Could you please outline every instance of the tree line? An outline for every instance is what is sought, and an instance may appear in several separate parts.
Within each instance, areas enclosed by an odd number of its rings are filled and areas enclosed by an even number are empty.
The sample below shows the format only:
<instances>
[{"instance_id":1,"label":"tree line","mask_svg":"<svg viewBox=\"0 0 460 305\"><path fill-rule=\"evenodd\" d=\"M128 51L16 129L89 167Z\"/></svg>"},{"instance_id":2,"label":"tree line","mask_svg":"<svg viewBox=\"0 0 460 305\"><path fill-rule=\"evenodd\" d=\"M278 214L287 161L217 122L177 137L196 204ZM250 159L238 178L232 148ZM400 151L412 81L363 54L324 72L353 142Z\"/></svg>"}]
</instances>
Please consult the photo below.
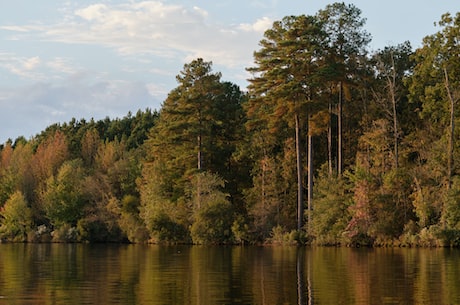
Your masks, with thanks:
<instances>
[{"instance_id":1,"label":"tree line","mask_svg":"<svg viewBox=\"0 0 460 305\"><path fill-rule=\"evenodd\" d=\"M80 121L52 125L29 141L22 137L2 145L0 165L0 235L3 240L18 241L162 242L208 244L263 243L309 243L323 245L458 246L460 242L460 169L456 160L460 153L456 123L459 117L458 102L460 98L460 13L443 15L437 25L439 31L425 37L421 47L414 50L408 41L373 51L368 50L371 36L365 29L365 21L359 9L352 4L332 3L313 15L288 16L274 23L260 42L260 49L254 52L254 64L246 69L251 74L246 92L231 82L223 81L221 73L213 71L212 63L199 58L186 64L176 77L178 85L168 95L158 112L147 109L116 120Z\"/></svg>"}]
</instances>

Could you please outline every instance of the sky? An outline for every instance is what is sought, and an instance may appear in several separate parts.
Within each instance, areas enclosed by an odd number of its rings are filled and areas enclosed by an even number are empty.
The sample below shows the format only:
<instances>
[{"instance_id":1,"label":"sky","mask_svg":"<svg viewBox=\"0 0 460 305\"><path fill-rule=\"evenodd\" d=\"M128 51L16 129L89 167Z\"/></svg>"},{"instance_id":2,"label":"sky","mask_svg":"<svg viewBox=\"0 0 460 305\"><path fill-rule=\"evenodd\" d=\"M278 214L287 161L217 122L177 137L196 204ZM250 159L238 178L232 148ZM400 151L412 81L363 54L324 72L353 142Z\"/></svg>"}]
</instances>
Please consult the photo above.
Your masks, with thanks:
<instances>
[{"instance_id":1,"label":"sky","mask_svg":"<svg viewBox=\"0 0 460 305\"><path fill-rule=\"evenodd\" d=\"M222 72L222 80L233 82L245 90L249 76L245 68L253 66L253 52L259 49L259 43L265 30L269 29L274 22L288 15L314 14L334 1L310 0L170 0L146 1L124 0L15 0L0 2L0 143L22 136L28 139L39 133L51 124L68 122L72 119L88 119L120 118L147 108L159 110L168 93L177 86L176 77L186 63L198 58L213 62L213 72ZM343 2L355 4L362 12L362 17L368 19L364 29L372 35L371 51L409 40L414 48L420 47L423 37L438 31L434 24L446 11L455 14L460 10L460 4L452 0L439 1L421 0L390 0L384 1L356 0Z\"/></svg>"}]
</instances>

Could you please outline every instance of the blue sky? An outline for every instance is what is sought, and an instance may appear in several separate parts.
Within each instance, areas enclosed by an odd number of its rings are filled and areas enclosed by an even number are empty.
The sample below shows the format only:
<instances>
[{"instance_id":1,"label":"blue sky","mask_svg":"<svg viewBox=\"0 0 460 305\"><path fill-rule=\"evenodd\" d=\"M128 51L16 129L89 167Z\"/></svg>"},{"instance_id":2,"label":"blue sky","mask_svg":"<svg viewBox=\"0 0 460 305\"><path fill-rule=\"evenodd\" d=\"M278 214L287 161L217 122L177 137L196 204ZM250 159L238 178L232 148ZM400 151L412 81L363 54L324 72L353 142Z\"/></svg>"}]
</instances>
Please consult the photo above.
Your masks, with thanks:
<instances>
[{"instance_id":1,"label":"blue sky","mask_svg":"<svg viewBox=\"0 0 460 305\"><path fill-rule=\"evenodd\" d=\"M265 30L275 21L289 15L314 14L333 1L307 0L218 0L125 1L117 0L76 0L56 1L17 0L0 2L0 144L10 138L14 139L22 135L29 138L53 123L66 122L74 118L97 119L123 117L129 112L147 108L158 109L169 91L177 86L175 77L185 64L198 57L213 62L214 71L223 72L222 80L232 81L245 89L247 75L245 68L252 65L252 54L256 50ZM437 31L434 22L438 21L443 13L460 11L460 5L456 1L396 0L379 1L357 0L344 2L352 3L362 10L362 16L367 18L366 30L372 35L371 51L408 40L415 48L421 45L422 38Z\"/></svg>"}]
</instances>

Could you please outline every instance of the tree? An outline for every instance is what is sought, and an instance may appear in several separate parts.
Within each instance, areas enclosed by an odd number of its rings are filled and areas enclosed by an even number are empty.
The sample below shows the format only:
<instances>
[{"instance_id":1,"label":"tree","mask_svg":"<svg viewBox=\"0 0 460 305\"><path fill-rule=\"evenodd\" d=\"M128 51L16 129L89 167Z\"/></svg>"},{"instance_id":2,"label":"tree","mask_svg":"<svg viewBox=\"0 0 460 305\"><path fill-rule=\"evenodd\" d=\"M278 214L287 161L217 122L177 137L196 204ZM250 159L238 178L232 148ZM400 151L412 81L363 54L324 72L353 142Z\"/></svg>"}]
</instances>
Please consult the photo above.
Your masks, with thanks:
<instances>
[{"instance_id":1,"label":"tree","mask_svg":"<svg viewBox=\"0 0 460 305\"><path fill-rule=\"evenodd\" d=\"M458 151L456 126L458 119L458 103L460 99L460 60L458 54L460 54L460 12L453 16L448 13L443 15L438 23L440 29L437 33L425 37L421 48L417 49L414 56L416 65L409 86L411 101L419 104L421 109L420 114L425 123L423 133L423 142L430 141L428 145L419 146L418 152L422 161L414 179L417 186L416 190L412 196L419 225L434 232L434 228L438 228L444 236L444 243L449 244L455 243L459 230L455 219L459 209L458 202L454 199L458 186L456 182L458 174L458 166L455 162Z\"/></svg>"},{"instance_id":2,"label":"tree","mask_svg":"<svg viewBox=\"0 0 460 305\"><path fill-rule=\"evenodd\" d=\"M176 186L171 185L174 181L165 169L163 162L148 162L144 166L140 188L141 201L140 206L140 217L144 222L152 240L155 242L186 242L190 241L188 229L190 225L190 216L189 209L184 202L184 198L180 199L174 194Z\"/></svg>"},{"instance_id":3,"label":"tree","mask_svg":"<svg viewBox=\"0 0 460 305\"><path fill-rule=\"evenodd\" d=\"M32 225L32 213L30 208L28 205L24 196L20 191L16 191L8 200L5 204L0 210L0 237L7 240L14 241L23 242L27 240L27 235L31 229Z\"/></svg>"},{"instance_id":4,"label":"tree","mask_svg":"<svg viewBox=\"0 0 460 305\"><path fill-rule=\"evenodd\" d=\"M232 230L232 226L234 218L233 208L228 199L229 196L223 192L224 182L221 178L214 174L204 172L202 173L197 173L192 181L190 190L191 192L190 197L193 215L192 214L191 236L194 243L199 244L221 244L233 242Z\"/></svg>"},{"instance_id":5,"label":"tree","mask_svg":"<svg viewBox=\"0 0 460 305\"><path fill-rule=\"evenodd\" d=\"M225 183L225 190L229 195L229 199L236 209L240 212L244 212L244 204L242 201L242 189L249 184L249 171L247 163L247 156L241 155L238 149L244 145L247 138L244 125L246 121L246 116L243 107L247 100L247 96L242 92L238 86L230 82L222 82L221 87L221 91L216 98L214 106L215 110L211 134L211 150L208 156L210 162L209 169L224 179Z\"/></svg>"},{"instance_id":6,"label":"tree","mask_svg":"<svg viewBox=\"0 0 460 305\"><path fill-rule=\"evenodd\" d=\"M162 116L160 124L166 124L167 119L169 122L169 127L176 132L176 136L182 136L181 140L194 143L192 151L196 151L197 161L197 168L200 172L209 161L205 161L205 155L209 148L209 144L204 141L209 140L209 132L213 123L212 119L215 112L214 103L218 95L218 91L220 88L220 73L212 73L212 62L204 62L201 58L183 66L185 67L176 78L180 85L177 89L172 92L163 106L161 114ZM186 119L186 122L182 121L177 123L168 120L179 116ZM186 127L181 133L178 129ZM180 125L186 123L186 126Z\"/></svg>"},{"instance_id":7,"label":"tree","mask_svg":"<svg viewBox=\"0 0 460 305\"><path fill-rule=\"evenodd\" d=\"M93 166L97 153L99 145L101 144L101 140L99 134L95 128L91 128L93 129L88 129L85 133L81 141L81 154L86 166L90 167Z\"/></svg>"},{"instance_id":8,"label":"tree","mask_svg":"<svg viewBox=\"0 0 460 305\"><path fill-rule=\"evenodd\" d=\"M268 129L280 135L280 129L288 127L294 129L295 141L297 185L297 229L302 230L304 221L304 202L303 171L304 150L301 138L301 131L306 129L308 118L308 113L314 109L313 105L319 85L318 71L321 66L321 56L322 44L324 37L320 24L314 16L289 16L280 21L274 23L272 28L265 32L265 37L260 43L262 49L254 53L254 57L256 66L248 69L253 75L249 87L250 100L248 104L249 119L261 120L256 115L261 115Z\"/></svg>"},{"instance_id":9,"label":"tree","mask_svg":"<svg viewBox=\"0 0 460 305\"><path fill-rule=\"evenodd\" d=\"M329 167L323 166L319 172L315 186L315 208L313 211L312 224L310 234L315 237L315 243L321 245L340 245L343 241L343 234L350 219L350 214L349 207L352 200L351 195L348 189L350 187L347 180L329 175Z\"/></svg>"},{"instance_id":10,"label":"tree","mask_svg":"<svg viewBox=\"0 0 460 305\"><path fill-rule=\"evenodd\" d=\"M187 176L205 169L213 171L219 168L225 168L225 166L213 163L216 154L212 143L217 139L211 135L222 122L217 116L220 97L223 93L223 87L220 81L220 73L212 73L212 63L197 59L186 65L177 77L179 86L170 92L162 107L159 119L156 125L152 130L147 144L149 152L149 158L158 163L163 163L171 179L168 183L173 187L173 199L183 195L184 186Z\"/></svg>"},{"instance_id":11,"label":"tree","mask_svg":"<svg viewBox=\"0 0 460 305\"><path fill-rule=\"evenodd\" d=\"M403 233L404 226L410 221L414 219L412 211L414 207L409 200L411 191L412 177L409 173L409 168L396 168L393 162L388 162L392 155L392 140L391 123L384 119L377 119L372 122L372 127L365 131L363 135L359 137L359 148L356 158L357 159L354 173L351 177L354 183L354 204L351 208L352 212L352 217L348 227L352 239L372 238L377 243L384 243L397 238Z\"/></svg>"},{"instance_id":12,"label":"tree","mask_svg":"<svg viewBox=\"0 0 460 305\"><path fill-rule=\"evenodd\" d=\"M86 201L85 198L85 193L83 188L84 174L80 160L65 161L56 174L48 178L46 182L46 189L42 196L43 196L44 210L51 224L56 228L58 228L64 225L76 226L77 222L82 218Z\"/></svg>"},{"instance_id":13,"label":"tree","mask_svg":"<svg viewBox=\"0 0 460 305\"><path fill-rule=\"evenodd\" d=\"M152 236L157 239L169 239L170 241L187 240L189 232L191 210L186 204L188 200L187 189L195 176L202 179L198 173L209 172L224 177L227 181L231 181L235 191L237 171L231 168L233 154L236 149L236 141L242 137L241 129L244 119L242 108L244 96L236 85L220 81L220 73L212 73L212 63L197 59L186 65L177 77L178 87L170 92L162 107L158 120L152 130L146 143L147 155L140 184L141 202L141 214ZM196 193L199 197L201 193L200 188L202 184L198 182L194 184L197 188Z\"/></svg>"},{"instance_id":14,"label":"tree","mask_svg":"<svg viewBox=\"0 0 460 305\"><path fill-rule=\"evenodd\" d=\"M449 14L443 15L438 25L443 28L435 34L425 37L423 41L423 47L416 50L415 57L416 64L410 88L411 96L413 100L419 99L422 103L422 116L434 122L439 122L446 131L446 149L447 153L445 183L447 189L450 189L455 168L454 159L455 123L457 112L457 105L460 98L460 91L458 90L460 83L460 60L458 56L460 52L460 43L458 39L460 32L460 12L454 17Z\"/></svg>"},{"instance_id":15,"label":"tree","mask_svg":"<svg viewBox=\"0 0 460 305\"><path fill-rule=\"evenodd\" d=\"M33 148L31 143L23 142L16 143L14 148L9 144L6 145L1 152L0 179L0 205L2 205L9 199L11 195L17 191L19 191L25 196L28 201L32 199L34 191L31 174L30 165L33 155Z\"/></svg>"},{"instance_id":16,"label":"tree","mask_svg":"<svg viewBox=\"0 0 460 305\"><path fill-rule=\"evenodd\" d=\"M340 177L343 169L343 106L344 99L350 99L350 89L357 80L360 73L366 53L366 48L371 39L370 35L363 29L366 19L361 17L361 10L352 4L346 4L342 2L328 5L317 13L318 18L322 24L327 38L325 52L325 56L328 68L325 71L329 82L333 82L336 86L329 86L333 91L336 87L336 92L338 96L337 103L337 171ZM330 110L334 107L329 106Z\"/></svg>"},{"instance_id":17,"label":"tree","mask_svg":"<svg viewBox=\"0 0 460 305\"><path fill-rule=\"evenodd\" d=\"M376 71L376 85L373 90L374 98L384 111L385 116L392 123L393 143L393 152L394 166L397 170L399 166L399 143L402 132L398 117L403 107L402 102L407 103L406 97L408 94L405 84L405 80L412 71L413 65L411 58L413 52L410 43L407 41L396 46L390 46L386 47L382 50L377 51L373 56L372 61Z\"/></svg>"},{"instance_id":18,"label":"tree","mask_svg":"<svg viewBox=\"0 0 460 305\"><path fill-rule=\"evenodd\" d=\"M35 217L41 221L44 221L43 216L43 206L45 203L40 196L46 190L46 181L51 177L57 174L57 172L62 164L66 161L69 156L69 150L66 136L62 131L57 130L39 144L31 161L31 174L33 178L33 182L35 191L34 196L30 203Z\"/></svg>"}]
</instances>

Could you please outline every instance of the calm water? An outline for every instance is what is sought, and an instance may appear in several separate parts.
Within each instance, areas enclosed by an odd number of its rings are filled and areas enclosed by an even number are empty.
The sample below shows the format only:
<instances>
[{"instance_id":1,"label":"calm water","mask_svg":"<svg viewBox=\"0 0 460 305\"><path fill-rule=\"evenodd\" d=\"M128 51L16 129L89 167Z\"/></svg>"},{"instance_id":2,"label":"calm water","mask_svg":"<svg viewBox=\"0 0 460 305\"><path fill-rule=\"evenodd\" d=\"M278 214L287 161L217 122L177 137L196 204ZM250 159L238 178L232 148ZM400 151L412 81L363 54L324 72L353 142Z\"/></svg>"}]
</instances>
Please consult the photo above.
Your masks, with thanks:
<instances>
[{"instance_id":1,"label":"calm water","mask_svg":"<svg viewBox=\"0 0 460 305\"><path fill-rule=\"evenodd\" d=\"M0 304L207 304L440 304L460 304L460 251L448 249L371 249L325 248L301 249L286 247L221 247L128 245L0 244Z\"/></svg>"}]
</instances>

